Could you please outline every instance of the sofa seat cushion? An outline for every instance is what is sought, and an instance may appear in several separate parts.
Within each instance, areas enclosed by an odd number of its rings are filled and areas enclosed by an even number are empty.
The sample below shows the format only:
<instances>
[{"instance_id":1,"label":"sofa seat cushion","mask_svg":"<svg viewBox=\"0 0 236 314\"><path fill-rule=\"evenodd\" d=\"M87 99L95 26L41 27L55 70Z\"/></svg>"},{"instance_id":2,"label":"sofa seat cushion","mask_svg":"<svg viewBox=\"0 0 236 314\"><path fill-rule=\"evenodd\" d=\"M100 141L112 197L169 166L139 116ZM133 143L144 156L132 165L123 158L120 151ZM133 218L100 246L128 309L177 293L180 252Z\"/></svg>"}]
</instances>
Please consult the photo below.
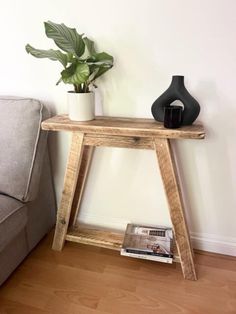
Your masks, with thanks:
<instances>
[{"instance_id":1,"label":"sofa seat cushion","mask_svg":"<svg viewBox=\"0 0 236 314\"><path fill-rule=\"evenodd\" d=\"M17 236L22 229L26 226L27 218L27 206L23 203L17 200L5 195L0 194L0 252L11 242L13 238Z\"/></svg>"},{"instance_id":2,"label":"sofa seat cushion","mask_svg":"<svg viewBox=\"0 0 236 314\"><path fill-rule=\"evenodd\" d=\"M0 113L1 111L0 121L0 193L11 196L21 201L25 202L34 200L37 195L40 177L47 140L47 132L41 130L41 122L50 116L47 110L38 100L27 98L5 97L0 95Z\"/></svg>"}]
</instances>

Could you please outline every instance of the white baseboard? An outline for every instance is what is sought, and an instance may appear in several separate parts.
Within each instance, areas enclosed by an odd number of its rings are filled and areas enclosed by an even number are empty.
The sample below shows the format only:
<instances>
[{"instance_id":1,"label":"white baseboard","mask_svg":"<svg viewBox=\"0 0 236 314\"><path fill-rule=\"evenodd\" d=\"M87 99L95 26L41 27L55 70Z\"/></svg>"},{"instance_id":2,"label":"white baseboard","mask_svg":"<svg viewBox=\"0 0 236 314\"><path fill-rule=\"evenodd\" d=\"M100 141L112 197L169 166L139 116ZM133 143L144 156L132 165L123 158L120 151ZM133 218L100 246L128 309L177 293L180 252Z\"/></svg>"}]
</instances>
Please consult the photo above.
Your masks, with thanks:
<instances>
[{"instance_id":1,"label":"white baseboard","mask_svg":"<svg viewBox=\"0 0 236 314\"><path fill-rule=\"evenodd\" d=\"M235 256L236 256L236 238L230 237L225 237L211 234L201 233L196 233L192 232L190 233L193 246L193 248L205 251L211 252L228 255Z\"/></svg>"},{"instance_id":2,"label":"white baseboard","mask_svg":"<svg viewBox=\"0 0 236 314\"><path fill-rule=\"evenodd\" d=\"M236 256L236 238L230 237L225 237L213 234L203 233L190 232L193 248L205 251L234 256ZM79 221L86 224L98 226L116 230L125 230L127 223L131 223L131 221L123 220L119 217L109 217L98 215L92 215L81 213L79 216Z\"/></svg>"}]
</instances>

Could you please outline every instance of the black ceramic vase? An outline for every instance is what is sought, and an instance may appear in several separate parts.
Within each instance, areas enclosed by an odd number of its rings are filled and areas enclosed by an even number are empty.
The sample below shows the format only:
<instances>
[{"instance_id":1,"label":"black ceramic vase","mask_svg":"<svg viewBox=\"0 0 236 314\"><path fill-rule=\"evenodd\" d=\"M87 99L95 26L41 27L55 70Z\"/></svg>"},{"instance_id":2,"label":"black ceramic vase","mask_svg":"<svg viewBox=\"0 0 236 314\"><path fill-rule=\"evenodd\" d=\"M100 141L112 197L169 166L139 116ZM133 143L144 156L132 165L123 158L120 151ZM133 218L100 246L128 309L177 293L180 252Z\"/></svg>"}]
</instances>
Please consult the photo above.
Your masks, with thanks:
<instances>
[{"instance_id":1,"label":"black ceramic vase","mask_svg":"<svg viewBox=\"0 0 236 314\"><path fill-rule=\"evenodd\" d=\"M184 82L184 76L173 76L171 84L167 90L158 98L156 100L153 104L151 108L152 114L155 120L162 122L164 121L164 107L172 105L170 104L176 100L181 101L184 107L182 117L183 115L182 121L182 125L191 125L195 121L199 114L200 110L200 106L198 102L192 97L185 87Z\"/></svg>"}]
</instances>

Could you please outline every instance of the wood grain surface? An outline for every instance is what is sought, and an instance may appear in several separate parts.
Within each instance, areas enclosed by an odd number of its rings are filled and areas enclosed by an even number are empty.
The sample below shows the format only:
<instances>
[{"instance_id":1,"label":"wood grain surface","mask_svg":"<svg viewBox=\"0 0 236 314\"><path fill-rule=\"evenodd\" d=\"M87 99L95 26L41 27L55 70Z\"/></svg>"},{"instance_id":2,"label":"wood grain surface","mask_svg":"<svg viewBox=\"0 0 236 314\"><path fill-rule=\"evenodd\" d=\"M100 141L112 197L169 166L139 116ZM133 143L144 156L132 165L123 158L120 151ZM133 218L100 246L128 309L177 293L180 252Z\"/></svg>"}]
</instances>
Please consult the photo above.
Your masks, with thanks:
<instances>
[{"instance_id":1,"label":"wood grain surface","mask_svg":"<svg viewBox=\"0 0 236 314\"><path fill-rule=\"evenodd\" d=\"M165 139L155 139L155 144L157 157L160 170L169 208L170 216L172 222L172 226L174 233L176 243L182 267L184 278L192 280L196 280L197 279L194 262L192 249L190 240L182 201L180 188L178 182L178 175L176 170L174 158L173 158L170 145L169 140Z\"/></svg>"},{"instance_id":2,"label":"wood grain surface","mask_svg":"<svg viewBox=\"0 0 236 314\"><path fill-rule=\"evenodd\" d=\"M83 194L88 176L88 174L94 150L94 147L90 146L84 145L81 159L82 158L79 170L79 174L77 180L76 187L73 199L72 208L71 212L69 225L74 226L77 224L77 218L79 213L80 205L82 201ZM83 144L85 144L84 142L83 140Z\"/></svg>"},{"instance_id":3,"label":"wood grain surface","mask_svg":"<svg viewBox=\"0 0 236 314\"><path fill-rule=\"evenodd\" d=\"M85 135L84 144L86 145L97 146L97 147L101 146L110 147L133 148L140 149L154 149L153 140L152 138L142 137L121 136L114 136L95 134L87 134Z\"/></svg>"},{"instance_id":4,"label":"wood grain surface","mask_svg":"<svg viewBox=\"0 0 236 314\"><path fill-rule=\"evenodd\" d=\"M63 251L59 252L51 250L51 234L33 251L0 289L0 314L160 314L236 314L236 258L210 254L199 252L195 255L198 274L198 281L187 281L183 279L180 265L176 263L172 265L134 259L120 256L119 252L96 247L68 242Z\"/></svg>"},{"instance_id":5,"label":"wood grain surface","mask_svg":"<svg viewBox=\"0 0 236 314\"><path fill-rule=\"evenodd\" d=\"M78 122L70 120L67 115L58 115L46 120L42 124L42 129L46 130L61 131L74 131L92 134L107 135L114 135L140 137L154 137L165 138L188 139L203 139L205 135L204 129L202 125L198 124L194 124L189 126L185 126L178 129L168 129L164 128L163 123L158 122L153 119L132 118L128 118L108 117L99 116L94 120L86 122Z\"/></svg>"},{"instance_id":6,"label":"wood grain surface","mask_svg":"<svg viewBox=\"0 0 236 314\"><path fill-rule=\"evenodd\" d=\"M53 245L53 250L61 250L63 247L68 226L69 222L72 205L74 194L76 188L77 180L79 172L83 150L83 133L73 132L71 145L68 159L67 163L63 189L61 202L57 214L57 220L54 238Z\"/></svg>"},{"instance_id":7,"label":"wood grain surface","mask_svg":"<svg viewBox=\"0 0 236 314\"><path fill-rule=\"evenodd\" d=\"M93 245L101 247L106 248L117 250L120 250L123 242L124 235L123 233L113 232L108 231L94 228L90 228L82 226L78 226L69 230L66 236L66 240L84 244Z\"/></svg>"}]
</instances>

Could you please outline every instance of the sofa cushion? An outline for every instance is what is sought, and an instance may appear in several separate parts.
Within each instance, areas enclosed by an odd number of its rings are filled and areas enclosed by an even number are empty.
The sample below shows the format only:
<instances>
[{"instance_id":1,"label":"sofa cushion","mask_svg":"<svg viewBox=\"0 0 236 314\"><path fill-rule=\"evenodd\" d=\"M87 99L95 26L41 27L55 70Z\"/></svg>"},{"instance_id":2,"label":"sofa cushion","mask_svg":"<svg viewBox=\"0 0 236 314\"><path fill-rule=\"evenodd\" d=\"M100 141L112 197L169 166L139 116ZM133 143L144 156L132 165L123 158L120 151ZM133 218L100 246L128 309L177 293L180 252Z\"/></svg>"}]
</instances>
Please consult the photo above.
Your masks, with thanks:
<instances>
[{"instance_id":1,"label":"sofa cushion","mask_svg":"<svg viewBox=\"0 0 236 314\"><path fill-rule=\"evenodd\" d=\"M27 219L27 208L25 204L17 200L5 195L0 195L0 252L11 242L26 225Z\"/></svg>"},{"instance_id":2,"label":"sofa cushion","mask_svg":"<svg viewBox=\"0 0 236 314\"><path fill-rule=\"evenodd\" d=\"M47 132L41 130L41 121L49 117L47 109L37 100L27 98L7 97L0 96L0 183L0 193L6 194L24 202L32 200L36 197L38 190L40 176L47 139Z\"/></svg>"}]
</instances>

